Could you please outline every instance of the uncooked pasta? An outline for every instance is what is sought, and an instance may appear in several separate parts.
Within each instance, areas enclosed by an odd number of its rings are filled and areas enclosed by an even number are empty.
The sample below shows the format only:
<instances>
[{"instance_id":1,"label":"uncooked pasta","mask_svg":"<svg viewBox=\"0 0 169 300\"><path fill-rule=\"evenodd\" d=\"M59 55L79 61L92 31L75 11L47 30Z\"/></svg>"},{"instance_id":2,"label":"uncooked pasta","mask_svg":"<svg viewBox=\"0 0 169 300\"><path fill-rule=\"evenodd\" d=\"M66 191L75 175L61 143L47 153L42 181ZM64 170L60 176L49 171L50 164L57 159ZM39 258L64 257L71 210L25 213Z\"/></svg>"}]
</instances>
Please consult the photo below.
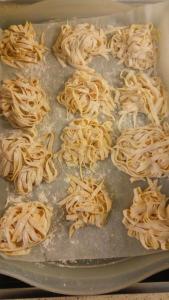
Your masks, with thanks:
<instances>
[{"instance_id":1,"label":"uncooked pasta","mask_svg":"<svg viewBox=\"0 0 169 300\"><path fill-rule=\"evenodd\" d=\"M35 63L35 64L42 60L46 49L44 45L43 38L43 34L39 43L36 39L36 33L31 23L26 22L26 24L24 25L11 25L8 29L4 29L2 38L0 41L0 56L2 61L6 64L12 67L17 68L22 68L26 66L26 64Z\"/></svg>"},{"instance_id":2,"label":"uncooked pasta","mask_svg":"<svg viewBox=\"0 0 169 300\"><path fill-rule=\"evenodd\" d=\"M73 222L69 229L69 236L71 237L78 229L87 225L94 225L100 228L106 223L107 218L112 206L112 201L109 197L104 185L103 180L99 182L92 178L85 178L81 181L78 177L70 176L70 185L68 189L68 195L66 198L59 202L59 205L65 209L66 217L67 221Z\"/></svg>"},{"instance_id":3,"label":"uncooked pasta","mask_svg":"<svg viewBox=\"0 0 169 300\"><path fill-rule=\"evenodd\" d=\"M53 51L61 65L64 66L68 64L76 68L87 68L88 62L89 64L93 57L99 55L107 58L108 49L107 48L107 38L103 30L104 29L97 28L92 24L82 23L84 24L78 24L74 26L67 24L61 26L61 30L53 47Z\"/></svg>"},{"instance_id":4,"label":"uncooked pasta","mask_svg":"<svg viewBox=\"0 0 169 300\"><path fill-rule=\"evenodd\" d=\"M12 256L21 255L25 255L30 252L31 248L44 241L47 237L50 228L52 215L52 208L38 201L29 202L20 202L16 204L11 206L6 210L4 214L0 219L0 252Z\"/></svg>"},{"instance_id":5,"label":"uncooked pasta","mask_svg":"<svg viewBox=\"0 0 169 300\"><path fill-rule=\"evenodd\" d=\"M30 78L28 79L20 75L17 75L16 79L4 80L0 92L0 110L3 116L5 116L12 126L17 128L21 128L32 127L36 125L42 121L46 113L50 110L46 95L39 82L39 80Z\"/></svg>"},{"instance_id":6,"label":"uncooked pasta","mask_svg":"<svg viewBox=\"0 0 169 300\"><path fill-rule=\"evenodd\" d=\"M42 181L51 182L55 179L57 175L57 171L54 164L54 154L52 149L54 140L54 134L50 133L40 138L32 134L32 132L20 133L14 133L7 137L0 137L0 176L14 183L15 188L16 192L23 195L31 192L34 186L38 186Z\"/></svg>"},{"instance_id":7,"label":"uncooked pasta","mask_svg":"<svg viewBox=\"0 0 169 300\"><path fill-rule=\"evenodd\" d=\"M138 112L144 113L152 123L159 125L164 118L168 116L168 111L169 99L168 94L159 76L153 77L149 76L145 73L141 72L137 72L130 70L123 70L120 77L124 82L124 86L115 90L115 101L120 104L121 110L120 112L121 116L119 122L119 128L120 128L126 116L131 113L133 114L134 126L136 126Z\"/></svg>"},{"instance_id":8,"label":"uncooked pasta","mask_svg":"<svg viewBox=\"0 0 169 300\"><path fill-rule=\"evenodd\" d=\"M147 249L153 249L155 250L160 249L165 250L169 250L169 210L168 199L165 195L160 192L160 187L157 186L157 181L148 180L149 187L143 190L139 187L134 189L134 193L133 202L130 208L123 211L124 218L123 219L123 223L127 229L129 236L135 238L140 241L143 247Z\"/></svg>"},{"instance_id":9,"label":"uncooked pasta","mask_svg":"<svg viewBox=\"0 0 169 300\"><path fill-rule=\"evenodd\" d=\"M155 177L160 178L169 176L169 125L165 123L162 127L151 124L146 126L124 130L117 140L116 144L113 148L111 157L114 165L120 170L128 174L132 177L132 180L137 180L142 179L146 177Z\"/></svg>"},{"instance_id":10,"label":"uncooked pasta","mask_svg":"<svg viewBox=\"0 0 169 300\"><path fill-rule=\"evenodd\" d=\"M58 153L58 159L65 161L68 166L73 166L88 167L92 168L96 163L97 161L101 160L105 160L108 156L111 150L112 144L112 123L108 121L100 124L97 120L89 119L81 118L83 119L76 119L69 124L69 125L65 127L61 135L61 139L62 143L60 151Z\"/></svg>"},{"instance_id":11,"label":"uncooked pasta","mask_svg":"<svg viewBox=\"0 0 169 300\"><path fill-rule=\"evenodd\" d=\"M66 108L68 112L75 114L77 113L81 116L95 117L101 112L106 115L112 118L113 117L112 113L115 107L114 100L111 92L111 88L103 77L99 74L94 71L95 70L89 71L78 71L80 70L74 72L73 76L69 78L65 85L64 89L61 91L57 97L57 101L61 104Z\"/></svg>"},{"instance_id":12,"label":"uncooked pasta","mask_svg":"<svg viewBox=\"0 0 169 300\"><path fill-rule=\"evenodd\" d=\"M119 59L119 63L123 63L125 66L140 70L146 70L154 66L155 66L157 58L157 43L158 35L156 30L153 24L132 24L132 25L121 27L113 27L112 31L112 35L109 43L109 47L111 52L114 57Z\"/></svg>"}]
</instances>

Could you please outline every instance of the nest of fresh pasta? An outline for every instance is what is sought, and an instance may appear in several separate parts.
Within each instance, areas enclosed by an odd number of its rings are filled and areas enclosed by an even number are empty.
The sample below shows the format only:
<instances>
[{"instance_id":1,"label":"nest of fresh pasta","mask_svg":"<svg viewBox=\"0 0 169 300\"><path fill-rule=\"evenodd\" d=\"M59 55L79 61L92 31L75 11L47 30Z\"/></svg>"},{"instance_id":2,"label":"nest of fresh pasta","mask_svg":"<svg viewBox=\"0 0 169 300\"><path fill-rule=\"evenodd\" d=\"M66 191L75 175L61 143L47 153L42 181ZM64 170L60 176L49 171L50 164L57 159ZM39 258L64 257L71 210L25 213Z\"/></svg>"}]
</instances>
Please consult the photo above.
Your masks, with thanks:
<instances>
[{"instance_id":1,"label":"nest of fresh pasta","mask_svg":"<svg viewBox=\"0 0 169 300\"><path fill-rule=\"evenodd\" d=\"M10 123L13 127L20 128L33 127L41 122L46 114L50 110L46 94L40 85L39 80L31 78L26 78L20 75L16 75L16 79L12 79L4 80L0 92L0 111L6 118Z\"/></svg>"},{"instance_id":2,"label":"nest of fresh pasta","mask_svg":"<svg viewBox=\"0 0 169 300\"><path fill-rule=\"evenodd\" d=\"M132 177L132 180L138 180L143 179L147 177L153 178L154 177L160 178L169 176L169 126L167 122L162 126L158 126L151 124L142 127L132 128L123 131L117 140L116 144L113 148L111 157L113 162L115 166Z\"/></svg>"},{"instance_id":3,"label":"nest of fresh pasta","mask_svg":"<svg viewBox=\"0 0 169 300\"><path fill-rule=\"evenodd\" d=\"M92 178L87 178L79 179L78 177L70 176L70 185L68 189L68 196L59 202L59 205L64 208L66 216L66 221L74 222L70 225L69 232L70 238L78 229L88 225L94 225L99 228L103 226L105 223L112 206L112 201L109 197L104 185L103 180L99 182Z\"/></svg>"},{"instance_id":4,"label":"nest of fresh pasta","mask_svg":"<svg viewBox=\"0 0 169 300\"><path fill-rule=\"evenodd\" d=\"M76 119L72 121L69 125L64 128L61 137L62 145L61 143L61 148L58 153L59 160L66 162L67 165L75 167L76 166L93 168L97 161L106 159L111 151L112 143L112 123L108 121L100 124L97 120L93 119L87 119L83 118L81 119Z\"/></svg>"},{"instance_id":5,"label":"nest of fresh pasta","mask_svg":"<svg viewBox=\"0 0 169 300\"><path fill-rule=\"evenodd\" d=\"M123 223L127 229L129 236L135 238L140 241L144 248L149 249L156 249L169 250L169 212L168 197L159 190L162 188L157 185L157 181L148 180L148 186L144 191L140 187L134 188L134 193L133 202L130 208L123 211Z\"/></svg>"},{"instance_id":6,"label":"nest of fresh pasta","mask_svg":"<svg viewBox=\"0 0 169 300\"><path fill-rule=\"evenodd\" d=\"M113 56L114 57L119 59L119 63L123 63L127 67L139 70L146 70L152 67L156 64L157 58L157 46L158 34L153 24L132 24L132 25L121 27L112 27L111 37L109 41L109 48Z\"/></svg>"},{"instance_id":7,"label":"nest of fresh pasta","mask_svg":"<svg viewBox=\"0 0 169 300\"><path fill-rule=\"evenodd\" d=\"M113 118L113 112L115 108L115 104L111 90L111 88L104 78L93 70L87 71L80 71L78 70L74 72L73 76L69 78L65 85L63 90L59 93L56 100L66 108L68 112L75 114L80 114L81 117L97 117L99 113L102 113L109 117Z\"/></svg>"},{"instance_id":8,"label":"nest of fresh pasta","mask_svg":"<svg viewBox=\"0 0 169 300\"><path fill-rule=\"evenodd\" d=\"M16 204L11 206L6 210L4 214L0 219L0 251L7 255L13 256L14 255L25 255L29 253L32 247L44 241L47 237L50 228L53 211L52 208L38 201L32 202L20 202Z\"/></svg>"},{"instance_id":9,"label":"nest of fresh pasta","mask_svg":"<svg viewBox=\"0 0 169 300\"><path fill-rule=\"evenodd\" d=\"M163 120L168 116L169 112L169 98L168 93L164 85L161 80L159 76L150 76L147 74L142 72L138 72L130 70L123 70L120 75L120 78L123 80L124 84L123 86L114 90L115 96L115 102L118 103L120 111L119 110L120 117L118 127L121 128L125 119L132 113L134 127L138 126L137 125L138 113L142 113L146 115L147 119L154 124L160 125Z\"/></svg>"},{"instance_id":10,"label":"nest of fresh pasta","mask_svg":"<svg viewBox=\"0 0 169 300\"><path fill-rule=\"evenodd\" d=\"M103 29L96 27L92 24L83 23L85 24L78 24L75 26L68 24L62 26L59 34L53 47L53 51L61 65L64 66L68 64L78 69L84 69L88 68L88 65L92 59L94 57L99 55L107 58L108 51L107 46L107 38L105 33Z\"/></svg>"},{"instance_id":11,"label":"nest of fresh pasta","mask_svg":"<svg viewBox=\"0 0 169 300\"><path fill-rule=\"evenodd\" d=\"M41 40L39 43L36 39L36 33L31 23L26 22L26 24L24 25L11 25L8 29L4 29L2 38L0 41L0 56L2 61L6 64L12 67L17 68L21 68L25 67L26 64L34 63L35 64L41 61L46 50L45 45L44 47L43 35L41 36Z\"/></svg>"},{"instance_id":12,"label":"nest of fresh pasta","mask_svg":"<svg viewBox=\"0 0 169 300\"><path fill-rule=\"evenodd\" d=\"M24 195L30 193L33 189L34 186L38 186L42 181L48 182L52 182L57 176L57 172L54 161L54 153L52 149L54 140L54 134L50 133L40 138L38 138L35 132L28 132L9 135L8 137L4 137L0 138L0 158L1 162L0 167L0 176L14 183L15 189L17 193Z\"/></svg>"}]
</instances>

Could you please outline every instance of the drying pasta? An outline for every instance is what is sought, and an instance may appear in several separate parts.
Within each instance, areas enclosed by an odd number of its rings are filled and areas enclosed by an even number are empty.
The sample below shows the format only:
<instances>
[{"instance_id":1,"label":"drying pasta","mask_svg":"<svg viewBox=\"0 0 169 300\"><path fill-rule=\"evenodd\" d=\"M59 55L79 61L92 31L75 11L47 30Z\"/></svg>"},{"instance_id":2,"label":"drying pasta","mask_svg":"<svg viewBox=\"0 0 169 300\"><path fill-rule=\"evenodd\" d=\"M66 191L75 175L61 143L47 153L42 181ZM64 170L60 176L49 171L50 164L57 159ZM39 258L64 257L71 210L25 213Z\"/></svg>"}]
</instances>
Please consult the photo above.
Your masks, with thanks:
<instances>
[{"instance_id":1,"label":"drying pasta","mask_svg":"<svg viewBox=\"0 0 169 300\"><path fill-rule=\"evenodd\" d=\"M123 211L124 218L123 219L123 223L128 231L128 235L135 238L140 241L143 247L147 249L153 249L155 250L160 249L165 250L169 250L169 210L168 199L165 195L160 192L160 187L157 186L157 181L153 181L148 180L149 186L144 191L140 187L134 188L134 194L133 203L130 208Z\"/></svg>"},{"instance_id":2,"label":"drying pasta","mask_svg":"<svg viewBox=\"0 0 169 300\"><path fill-rule=\"evenodd\" d=\"M95 165L98 160L103 160L107 158L111 150L112 144L112 123L108 121L102 124L95 120L87 119L83 118L81 119L77 119L73 121L66 127L64 129L61 135L62 144L59 152L58 153L58 158L66 162L67 166L76 166L85 167L89 166L91 169Z\"/></svg>"},{"instance_id":3,"label":"drying pasta","mask_svg":"<svg viewBox=\"0 0 169 300\"><path fill-rule=\"evenodd\" d=\"M107 46L107 39L105 34L102 29L98 28L91 24L83 23L85 24L79 24L75 26L67 24L61 26L61 30L53 47L53 51L59 62L64 68L68 64L76 68L87 68L87 64L91 61L94 56L100 55L106 58L108 53Z\"/></svg>"},{"instance_id":4,"label":"drying pasta","mask_svg":"<svg viewBox=\"0 0 169 300\"><path fill-rule=\"evenodd\" d=\"M109 43L109 47L113 56L119 59L119 63L123 63L125 66L140 70L146 70L152 67L156 64L157 56L157 31L152 24L131 24L133 25L122 27L113 27L112 32L112 36Z\"/></svg>"},{"instance_id":5,"label":"drying pasta","mask_svg":"<svg viewBox=\"0 0 169 300\"><path fill-rule=\"evenodd\" d=\"M119 129L127 114L131 113L133 114L134 126L136 126L137 115L139 111L140 112L146 114L148 118L151 122L155 124L160 125L161 120L168 116L168 105L169 99L168 94L159 77L150 77L145 73L141 72L137 72L130 70L123 70L121 73L121 77L124 82L124 86L115 90L115 101L119 103L121 107L121 112L120 110L121 117L119 121Z\"/></svg>"},{"instance_id":6,"label":"drying pasta","mask_svg":"<svg viewBox=\"0 0 169 300\"><path fill-rule=\"evenodd\" d=\"M28 79L20 75L17 75L16 79L8 80L4 80L0 93L0 110L2 113L8 120L12 126L20 128L31 127L41 122L46 113L49 111L49 105L47 101L47 98L45 93L41 87L39 81L36 79Z\"/></svg>"},{"instance_id":7,"label":"drying pasta","mask_svg":"<svg viewBox=\"0 0 169 300\"><path fill-rule=\"evenodd\" d=\"M30 202L20 202L8 208L0 219L0 251L7 255L13 256L18 255L25 255L30 252L31 248L44 241L47 237L50 228L52 215L52 208L38 201Z\"/></svg>"},{"instance_id":8,"label":"drying pasta","mask_svg":"<svg viewBox=\"0 0 169 300\"><path fill-rule=\"evenodd\" d=\"M137 180L142 179L146 177L155 177L160 178L164 176L169 176L169 125L164 123L163 127L157 126L151 124L146 126L137 128L131 128L123 131L121 135L117 140L116 144L113 148L111 157L114 164L117 168L131 176L133 180Z\"/></svg>"},{"instance_id":9,"label":"drying pasta","mask_svg":"<svg viewBox=\"0 0 169 300\"><path fill-rule=\"evenodd\" d=\"M57 171L54 164L54 154L52 149L54 140L54 134L50 133L38 139L32 132L21 133L15 133L7 137L0 137L0 176L14 183L15 188L16 192L23 195L31 192L34 186L38 186L42 181L51 182L55 179L57 175Z\"/></svg>"},{"instance_id":10,"label":"drying pasta","mask_svg":"<svg viewBox=\"0 0 169 300\"><path fill-rule=\"evenodd\" d=\"M111 93L111 89L108 84L101 75L96 73L92 69L92 72L86 71L75 71L72 77L68 79L68 80L65 84L63 91L61 91L57 97L57 101L61 104L64 105L68 112L75 114L78 113L83 117L87 116L91 117L95 117L101 112L110 117L112 117L112 113L115 107L113 98Z\"/></svg>"},{"instance_id":11,"label":"drying pasta","mask_svg":"<svg viewBox=\"0 0 169 300\"><path fill-rule=\"evenodd\" d=\"M8 29L4 30L2 40L1 38L0 45L0 56L2 61L6 64L12 67L17 68L23 68L26 64L33 63L37 63L43 59L43 54L45 53L46 49L44 45L43 38L43 34L39 43L36 39L36 33L31 23L26 22L26 24L24 25L11 25Z\"/></svg>"},{"instance_id":12,"label":"drying pasta","mask_svg":"<svg viewBox=\"0 0 169 300\"><path fill-rule=\"evenodd\" d=\"M69 236L71 237L78 229L87 225L94 225L100 228L105 224L107 218L112 206L112 202L108 195L103 182L104 181L98 182L93 178L85 178L81 181L78 177L70 176L70 185L68 191L68 196L58 204L65 209L66 215L66 220L74 223L69 227Z\"/></svg>"}]
</instances>

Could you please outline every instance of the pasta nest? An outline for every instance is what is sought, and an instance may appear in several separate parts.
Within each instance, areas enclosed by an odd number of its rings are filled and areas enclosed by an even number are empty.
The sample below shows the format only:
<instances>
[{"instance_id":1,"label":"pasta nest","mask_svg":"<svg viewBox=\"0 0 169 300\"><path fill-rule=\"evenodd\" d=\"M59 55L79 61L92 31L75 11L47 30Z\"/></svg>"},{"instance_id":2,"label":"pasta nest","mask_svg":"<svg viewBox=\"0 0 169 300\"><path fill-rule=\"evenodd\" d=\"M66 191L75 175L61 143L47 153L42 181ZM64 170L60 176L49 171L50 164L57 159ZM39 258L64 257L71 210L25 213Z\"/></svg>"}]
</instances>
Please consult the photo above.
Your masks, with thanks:
<instances>
[{"instance_id":1,"label":"pasta nest","mask_svg":"<svg viewBox=\"0 0 169 300\"><path fill-rule=\"evenodd\" d=\"M108 49L107 48L107 38L103 30L98 28L91 24L83 23L85 24L79 24L75 26L67 24L61 26L61 30L53 47L53 51L61 65L64 67L68 64L76 68L87 68L87 64L91 61L94 56L100 55L107 58Z\"/></svg>"},{"instance_id":2,"label":"pasta nest","mask_svg":"<svg viewBox=\"0 0 169 300\"><path fill-rule=\"evenodd\" d=\"M48 232L50 228L52 215L52 208L38 201L32 202L22 202L18 203L13 206L9 207L4 214L0 219L0 251L7 255L13 256L16 255L25 255L29 253L32 248L46 239Z\"/></svg>"},{"instance_id":3,"label":"pasta nest","mask_svg":"<svg viewBox=\"0 0 169 300\"><path fill-rule=\"evenodd\" d=\"M157 42L158 36L157 31L153 25L154 24L133 24L129 26L119 27L113 27L112 32L112 36L109 43L109 47L113 56L119 59L119 63L123 63L125 66L140 70L146 70L152 67L156 64L157 56Z\"/></svg>"},{"instance_id":4,"label":"pasta nest","mask_svg":"<svg viewBox=\"0 0 169 300\"><path fill-rule=\"evenodd\" d=\"M128 130L123 131L121 135L117 140L116 144L113 148L111 157L114 165L122 171L128 174L132 177L132 180L138 180L142 179L146 177L155 177L159 178L165 176L169 176L169 126L167 123L160 127L151 124L143 127L127 129Z\"/></svg>"},{"instance_id":5,"label":"pasta nest","mask_svg":"<svg viewBox=\"0 0 169 300\"><path fill-rule=\"evenodd\" d=\"M67 166L77 166L84 167L88 166L91 168L95 165L98 160L103 160L107 158L112 148L112 135L111 137L112 129L112 123L108 121L101 124L97 120L85 119L77 119L71 122L68 126L63 129L61 136L62 143L60 151L58 153L58 158L66 162Z\"/></svg>"},{"instance_id":6,"label":"pasta nest","mask_svg":"<svg viewBox=\"0 0 169 300\"><path fill-rule=\"evenodd\" d=\"M157 182L148 180L149 185L147 189L143 190L139 187L135 188L134 193L133 203L130 208L123 211L124 218L123 219L123 223L128 231L128 235L135 238L140 241L143 246L147 249L155 249L169 250L169 212L168 199L165 195L160 192L160 187L157 186Z\"/></svg>"},{"instance_id":7,"label":"pasta nest","mask_svg":"<svg viewBox=\"0 0 169 300\"><path fill-rule=\"evenodd\" d=\"M142 72L137 72L130 70L123 70L120 77L124 80L124 86L115 90L115 102L119 103L122 109L120 112L121 116L119 123L120 128L123 121L127 114L132 113L134 117L134 126L136 126L136 120L138 112L146 114L148 118L151 122L155 124L160 125L161 120L168 116L168 102L169 98L166 90L159 77L151 77L146 74Z\"/></svg>"},{"instance_id":8,"label":"pasta nest","mask_svg":"<svg viewBox=\"0 0 169 300\"><path fill-rule=\"evenodd\" d=\"M37 124L41 122L46 113L50 110L46 95L40 85L39 81L35 79L27 79L20 75L17 75L17 78L12 80L4 80L0 93L0 110L2 113L8 120L12 126L20 128L32 127Z\"/></svg>"},{"instance_id":9,"label":"pasta nest","mask_svg":"<svg viewBox=\"0 0 169 300\"><path fill-rule=\"evenodd\" d=\"M26 194L32 191L33 187L39 185L43 181L47 182L51 182L55 179L57 175L57 171L54 164L54 154L52 150L54 139L54 134L50 133L38 140L37 137L30 132L20 134L13 134L8 137L4 137L0 138L0 175L8 180L13 182L17 193L22 194Z\"/></svg>"},{"instance_id":10,"label":"pasta nest","mask_svg":"<svg viewBox=\"0 0 169 300\"><path fill-rule=\"evenodd\" d=\"M81 181L78 177L70 176L70 185L68 191L68 195L66 198L59 202L59 205L65 209L66 215L66 220L74 223L70 226L69 233L70 238L78 229L87 225L94 225L100 228L105 224L107 218L112 206L112 202L107 193L102 180L99 184L94 178L85 178Z\"/></svg>"},{"instance_id":11,"label":"pasta nest","mask_svg":"<svg viewBox=\"0 0 169 300\"><path fill-rule=\"evenodd\" d=\"M94 117L98 116L99 112L101 112L107 116L112 117L112 113L115 107L114 101L111 93L111 89L106 81L101 75L96 73L92 69L92 72L86 71L75 71L73 75L66 83L64 88L57 97L57 101L65 107L67 111L74 114L79 113L83 117L87 116L90 117Z\"/></svg>"},{"instance_id":12,"label":"pasta nest","mask_svg":"<svg viewBox=\"0 0 169 300\"><path fill-rule=\"evenodd\" d=\"M41 36L41 40L40 42L36 41L36 33L31 23L26 22L26 24L24 25L12 25L7 29L3 31L3 36L0 42L0 52L1 60L8 65L15 68L21 68L25 67L25 64L33 63L37 63L43 59L43 54L45 53L46 49L44 45L43 39L43 35Z\"/></svg>"}]
</instances>

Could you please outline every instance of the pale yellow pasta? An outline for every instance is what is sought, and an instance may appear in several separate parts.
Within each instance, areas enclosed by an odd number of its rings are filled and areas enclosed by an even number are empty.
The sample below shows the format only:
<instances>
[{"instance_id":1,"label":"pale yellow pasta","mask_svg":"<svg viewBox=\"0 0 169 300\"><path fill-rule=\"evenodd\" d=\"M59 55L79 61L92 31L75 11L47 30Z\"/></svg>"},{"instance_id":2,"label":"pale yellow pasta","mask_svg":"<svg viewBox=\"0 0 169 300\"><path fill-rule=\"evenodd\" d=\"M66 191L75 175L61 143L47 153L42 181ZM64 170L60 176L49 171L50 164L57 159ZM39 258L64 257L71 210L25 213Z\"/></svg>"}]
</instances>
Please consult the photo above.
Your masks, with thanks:
<instances>
[{"instance_id":1,"label":"pale yellow pasta","mask_svg":"<svg viewBox=\"0 0 169 300\"><path fill-rule=\"evenodd\" d=\"M2 87L0 91L0 111L7 119L13 127L20 128L32 127L36 125L42 121L46 113L50 110L46 95L39 82L37 79L26 78L20 75L17 75L16 79L6 80L3 81Z\"/></svg>"},{"instance_id":2,"label":"pale yellow pasta","mask_svg":"<svg viewBox=\"0 0 169 300\"><path fill-rule=\"evenodd\" d=\"M97 73L93 70L87 71L81 71L79 70L74 72L73 76L69 78L65 85L63 90L59 93L57 97L57 101L65 107L67 111L74 114L78 113L82 116L95 117L101 112L109 117L113 118L112 113L115 107L114 100L111 92L111 88L106 81L101 75Z\"/></svg>"},{"instance_id":3,"label":"pale yellow pasta","mask_svg":"<svg viewBox=\"0 0 169 300\"><path fill-rule=\"evenodd\" d=\"M42 35L41 40L39 43L36 39L36 33L31 23L26 22L25 25L11 25L8 29L4 29L2 38L0 41L0 56L2 61L6 64L12 67L17 68L23 68L27 64L33 63L37 63L43 59L43 54L45 53L46 49L43 42L43 37Z\"/></svg>"},{"instance_id":4,"label":"pale yellow pasta","mask_svg":"<svg viewBox=\"0 0 169 300\"><path fill-rule=\"evenodd\" d=\"M50 133L40 138L35 137L31 132L21 133L15 133L7 137L0 138L0 175L10 181L14 182L16 192L23 195L31 192L34 186L38 186L42 181L51 182L55 179L57 175L57 171L54 162L54 154L52 149L54 140L54 134Z\"/></svg>"},{"instance_id":5,"label":"pale yellow pasta","mask_svg":"<svg viewBox=\"0 0 169 300\"><path fill-rule=\"evenodd\" d=\"M68 191L68 195L66 198L59 202L59 205L65 209L66 217L67 221L73 222L69 229L69 236L71 237L78 229L87 225L94 225L99 228L103 226L105 223L112 206L112 201L109 197L104 185L103 181L99 182L92 178L85 178L81 181L78 177L70 176L70 185Z\"/></svg>"},{"instance_id":6,"label":"pale yellow pasta","mask_svg":"<svg viewBox=\"0 0 169 300\"><path fill-rule=\"evenodd\" d=\"M93 57L99 55L107 58L108 49L107 48L107 38L103 30L99 28L97 28L92 24L82 23L84 24L78 24L74 26L67 24L61 26L61 30L53 47L53 51L59 61L63 67L68 64L76 68L87 68L88 62L89 64Z\"/></svg>"},{"instance_id":7,"label":"pale yellow pasta","mask_svg":"<svg viewBox=\"0 0 169 300\"><path fill-rule=\"evenodd\" d=\"M165 195L160 192L160 187L157 186L157 182L155 181L148 180L149 187L143 190L139 187L134 189L134 193L133 202L130 208L123 211L123 223L127 229L129 236L135 238L140 241L140 242L144 248L158 250L156 249L169 250L169 210L168 199Z\"/></svg>"},{"instance_id":8,"label":"pale yellow pasta","mask_svg":"<svg viewBox=\"0 0 169 300\"><path fill-rule=\"evenodd\" d=\"M155 66L157 58L157 31L153 24L132 24L132 25L121 27L113 27L111 33L112 35L109 43L109 47L113 56L119 59L119 63L123 63L125 66L140 70L146 70L154 66Z\"/></svg>"},{"instance_id":9,"label":"pale yellow pasta","mask_svg":"<svg viewBox=\"0 0 169 300\"><path fill-rule=\"evenodd\" d=\"M108 156L111 150L112 144L112 123L108 121L103 123L100 123L96 120L82 118L80 119L76 119L69 124L69 125L65 127L61 135L61 140L62 142L60 151L58 153L58 159L65 161L68 166L73 166L88 167L92 168L96 163L97 161L101 160L105 160Z\"/></svg>"},{"instance_id":10,"label":"pale yellow pasta","mask_svg":"<svg viewBox=\"0 0 169 300\"><path fill-rule=\"evenodd\" d=\"M169 108L168 110L169 103L169 99L168 94L160 78L161 77L155 77L149 76L145 73L141 72L137 72L130 70L123 70L120 77L123 79L124 83L123 87L119 88L115 90L115 101L120 105L121 109L120 114L121 116L119 122L119 128L120 128L126 116L131 113L133 114L134 126L136 126L137 116L138 112L146 114L149 120L153 123L159 125L164 118L168 116Z\"/></svg>"},{"instance_id":11,"label":"pale yellow pasta","mask_svg":"<svg viewBox=\"0 0 169 300\"><path fill-rule=\"evenodd\" d=\"M151 124L146 126L124 130L117 140L116 145L113 147L111 156L113 164L120 170L128 174L132 177L132 180L137 180L142 179L146 177L155 177L160 178L169 176L169 128L168 124L164 124L163 127Z\"/></svg>"},{"instance_id":12,"label":"pale yellow pasta","mask_svg":"<svg viewBox=\"0 0 169 300\"><path fill-rule=\"evenodd\" d=\"M29 202L20 202L16 204L11 206L6 210L4 214L0 219L0 252L12 256L21 255L25 255L29 253L32 247L33 247L44 241L47 237L50 228L53 211L52 208L38 201Z\"/></svg>"}]
</instances>

